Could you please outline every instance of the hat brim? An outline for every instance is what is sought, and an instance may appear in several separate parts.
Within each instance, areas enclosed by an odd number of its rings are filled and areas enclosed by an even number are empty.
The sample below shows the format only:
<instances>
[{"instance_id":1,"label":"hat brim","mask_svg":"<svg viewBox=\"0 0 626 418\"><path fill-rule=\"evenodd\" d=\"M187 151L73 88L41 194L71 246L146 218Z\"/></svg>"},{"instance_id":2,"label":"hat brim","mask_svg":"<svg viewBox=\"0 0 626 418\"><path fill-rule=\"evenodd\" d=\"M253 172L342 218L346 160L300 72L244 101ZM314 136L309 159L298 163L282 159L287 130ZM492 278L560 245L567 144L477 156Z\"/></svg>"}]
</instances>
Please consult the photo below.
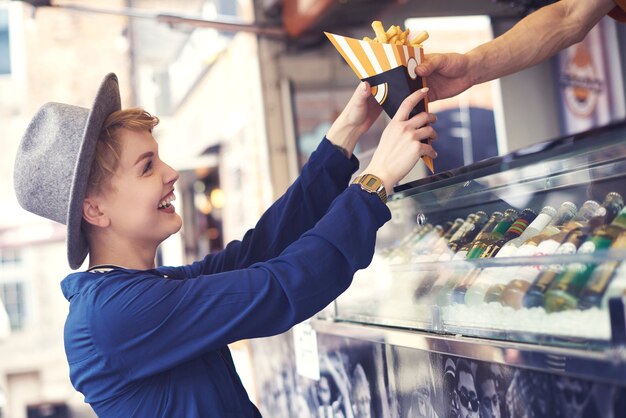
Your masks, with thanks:
<instances>
[{"instance_id":1,"label":"hat brim","mask_svg":"<svg viewBox=\"0 0 626 418\"><path fill-rule=\"evenodd\" d=\"M113 73L109 73L105 77L99 88L88 116L82 138L82 143L73 173L73 181L70 191L67 221L67 252L69 265L73 269L79 268L84 261L89 251L88 243L81 227L82 221L82 206L87 188L89 175L95 152L97 141L104 123L110 114L121 109L121 101L117 76Z\"/></svg>"}]
</instances>

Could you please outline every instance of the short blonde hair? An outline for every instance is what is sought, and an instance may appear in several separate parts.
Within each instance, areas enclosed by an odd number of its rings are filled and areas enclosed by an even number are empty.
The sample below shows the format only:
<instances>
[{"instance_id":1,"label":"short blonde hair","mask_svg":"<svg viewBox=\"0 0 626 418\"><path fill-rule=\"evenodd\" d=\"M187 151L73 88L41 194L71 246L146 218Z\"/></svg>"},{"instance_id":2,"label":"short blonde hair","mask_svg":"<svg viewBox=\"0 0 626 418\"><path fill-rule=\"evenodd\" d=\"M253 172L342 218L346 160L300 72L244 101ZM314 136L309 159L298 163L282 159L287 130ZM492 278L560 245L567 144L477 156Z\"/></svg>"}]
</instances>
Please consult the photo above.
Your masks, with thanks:
<instances>
[{"instance_id":1,"label":"short blonde hair","mask_svg":"<svg viewBox=\"0 0 626 418\"><path fill-rule=\"evenodd\" d=\"M96 144L96 149L88 180L88 193L94 192L97 193L110 184L109 181L117 169L120 160L121 146L121 139L119 133L119 129L127 129L137 131L146 130L150 132L159 123L159 119L141 108L129 108L114 112L106 119Z\"/></svg>"}]
</instances>

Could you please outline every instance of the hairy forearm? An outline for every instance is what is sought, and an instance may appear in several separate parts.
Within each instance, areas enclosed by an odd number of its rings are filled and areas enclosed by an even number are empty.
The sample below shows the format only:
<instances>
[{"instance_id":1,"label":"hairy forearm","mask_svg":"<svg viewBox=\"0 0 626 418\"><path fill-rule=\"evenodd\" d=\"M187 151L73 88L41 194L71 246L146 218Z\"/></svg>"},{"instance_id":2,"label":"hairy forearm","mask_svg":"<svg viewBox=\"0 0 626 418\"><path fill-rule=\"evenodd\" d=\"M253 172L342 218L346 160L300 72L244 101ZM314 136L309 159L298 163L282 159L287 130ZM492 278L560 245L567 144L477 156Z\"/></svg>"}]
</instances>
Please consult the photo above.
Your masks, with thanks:
<instances>
[{"instance_id":1,"label":"hairy forearm","mask_svg":"<svg viewBox=\"0 0 626 418\"><path fill-rule=\"evenodd\" d=\"M541 62L567 47L582 40L591 28L615 6L612 0L562 0L542 8L523 19L507 32L488 43L481 45L467 53L469 60L469 72L472 77L472 85L502 77L532 66Z\"/></svg>"}]
</instances>

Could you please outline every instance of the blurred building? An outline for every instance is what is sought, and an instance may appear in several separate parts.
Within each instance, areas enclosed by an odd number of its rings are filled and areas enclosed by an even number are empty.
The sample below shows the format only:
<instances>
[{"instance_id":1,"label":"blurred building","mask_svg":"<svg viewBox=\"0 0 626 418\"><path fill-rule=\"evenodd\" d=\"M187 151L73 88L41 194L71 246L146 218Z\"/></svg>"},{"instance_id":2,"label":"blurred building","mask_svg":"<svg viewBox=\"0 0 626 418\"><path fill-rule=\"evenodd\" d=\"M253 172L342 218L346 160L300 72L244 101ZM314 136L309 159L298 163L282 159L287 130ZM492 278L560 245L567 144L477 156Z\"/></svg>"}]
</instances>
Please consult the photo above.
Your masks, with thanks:
<instances>
[{"instance_id":1,"label":"blurred building","mask_svg":"<svg viewBox=\"0 0 626 418\"><path fill-rule=\"evenodd\" d=\"M0 0L0 141L4 147L0 157L0 294L7 316L0 314L0 406L7 417L25 418L29 409L40 416L92 417L93 413L69 382L62 337L67 307L58 283L70 271L65 258L65 228L24 212L15 201L12 182L13 162L19 139L36 109L46 101L60 101L88 107L105 72L115 72L120 80L123 107L139 105L162 119L155 131L163 158L181 173L175 206L185 221L182 231L165 242L158 254L158 264L181 264L222 248L227 241L241 238L263 212L286 189L351 94L358 80L323 34L324 30L356 37L371 34L370 21L381 18L385 24L405 24L410 17L489 15L489 36L503 33L519 19L517 12L499 2L480 0L427 2L363 0L61 0L51 2L60 7L36 9L20 1ZM493 114L483 118L490 134L497 132L497 146L488 151L503 153L559 134L553 65L547 62L501 80L502 87L482 86L478 96L492 100L487 104L468 100L439 108L450 111L449 138L481 137L474 131L480 119L465 111L474 106L493 108ZM251 360L245 341L232 346L239 372L254 401L259 396L247 366ZM382 116L356 154L365 165L386 122ZM219 31L202 23L225 18L249 24L240 31ZM465 153L452 164L462 165L487 156ZM283 36L261 34L263 27L284 30ZM410 176L419 177L426 173L420 164ZM458 48L469 49L468 43L460 43L449 34ZM12 332L3 338L2 324Z\"/></svg>"},{"instance_id":2,"label":"blurred building","mask_svg":"<svg viewBox=\"0 0 626 418\"><path fill-rule=\"evenodd\" d=\"M101 0L55 1L56 8L36 8L18 1L0 0L0 127L0 140L3 145L0 168L0 298L8 314L0 316L0 338L3 322L11 332L0 340L0 407L5 417L22 418L34 416L73 417L93 417L93 413L70 384L63 346L63 326L68 307L58 284L69 272L65 252L65 227L24 212L15 201L12 180L13 163L20 138L34 112L46 101L58 101L88 107L105 72L114 72L119 76L123 107L140 105L161 118L161 125L154 131L166 160L182 173L177 188L177 205L184 218L185 228L165 243L158 255L160 264L180 263L221 248L225 240L241 236L243 230L250 228L273 197L265 137L256 36L248 33L219 32L215 29L160 23L156 15L161 14L209 19L223 15L252 20L252 6L249 1L203 0L178 1L172 0ZM83 12L62 7L67 5L84 7Z\"/></svg>"}]
</instances>

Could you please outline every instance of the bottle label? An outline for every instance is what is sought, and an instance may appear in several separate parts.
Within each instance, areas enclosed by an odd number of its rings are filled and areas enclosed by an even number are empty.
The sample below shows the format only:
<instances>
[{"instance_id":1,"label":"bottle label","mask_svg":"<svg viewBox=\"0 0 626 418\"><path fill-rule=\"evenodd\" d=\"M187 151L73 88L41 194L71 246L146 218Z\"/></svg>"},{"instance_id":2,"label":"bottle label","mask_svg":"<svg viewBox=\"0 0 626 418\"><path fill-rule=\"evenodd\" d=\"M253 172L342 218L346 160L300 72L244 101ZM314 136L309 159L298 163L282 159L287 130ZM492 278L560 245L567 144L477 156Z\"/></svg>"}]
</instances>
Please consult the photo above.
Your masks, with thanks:
<instances>
[{"instance_id":1,"label":"bottle label","mask_svg":"<svg viewBox=\"0 0 626 418\"><path fill-rule=\"evenodd\" d=\"M491 258L498 251L500 247L499 246L495 244L491 244L480 254L480 258Z\"/></svg>"},{"instance_id":2,"label":"bottle label","mask_svg":"<svg viewBox=\"0 0 626 418\"><path fill-rule=\"evenodd\" d=\"M479 258L485 248L484 247L476 246L469 250L466 258L471 259L475 258Z\"/></svg>"},{"instance_id":3,"label":"bottle label","mask_svg":"<svg viewBox=\"0 0 626 418\"><path fill-rule=\"evenodd\" d=\"M578 251L578 252L582 254L593 253L596 249L596 243L591 240L588 240L581 245Z\"/></svg>"},{"instance_id":4,"label":"bottle label","mask_svg":"<svg viewBox=\"0 0 626 418\"><path fill-rule=\"evenodd\" d=\"M551 268L542 273L535 281L533 284L533 287L541 291L541 293L545 293L548 288L555 279L559 274L559 272Z\"/></svg>"},{"instance_id":5,"label":"bottle label","mask_svg":"<svg viewBox=\"0 0 626 418\"><path fill-rule=\"evenodd\" d=\"M500 250L496 255L496 257L508 257L512 256L517 253L520 248L519 248L512 245L510 246L503 246Z\"/></svg>"},{"instance_id":6,"label":"bottle label","mask_svg":"<svg viewBox=\"0 0 626 418\"><path fill-rule=\"evenodd\" d=\"M460 260L465 259L468 253L468 251L466 250L460 250L456 252L452 260Z\"/></svg>"},{"instance_id":7,"label":"bottle label","mask_svg":"<svg viewBox=\"0 0 626 418\"><path fill-rule=\"evenodd\" d=\"M608 286L618 264L618 262L610 262L608 263L604 263L597 267L594 271L587 286L586 292L597 294L603 294Z\"/></svg>"},{"instance_id":8,"label":"bottle label","mask_svg":"<svg viewBox=\"0 0 626 418\"><path fill-rule=\"evenodd\" d=\"M528 227L529 223L526 219L521 218L521 219L516 220L512 226L508 229L507 233L514 233L518 235L522 234L523 231Z\"/></svg>"},{"instance_id":9,"label":"bottle label","mask_svg":"<svg viewBox=\"0 0 626 418\"><path fill-rule=\"evenodd\" d=\"M552 254L556 251L561 244L558 241L550 239L544 241L540 243L535 254L535 255L539 256L543 255Z\"/></svg>"},{"instance_id":10,"label":"bottle label","mask_svg":"<svg viewBox=\"0 0 626 418\"><path fill-rule=\"evenodd\" d=\"M571 242L566 242L562 244L561 244L555 252L555 254L567 254L565 255L577 253L576 252L577 248L575 244Z\"/></svg>"},{"instance_id":11,"label":"bottle label","mask_svg":"<svg viewBox=\"0 0 626 418\"><path fill-rule=\"evenodd\" d=\"M571 287L582 288L587 282L596 265L593 263L574 263L569 266L557 285L556 288L566 291ZM583 243L578 250L578 253L583 254L593 253L597 249L609 248L611 241L609 238L602 236L594 236Z\"/></svg>"},{"instance_id":12,"label":"bottle label","mask_svg":"<svg viewBox=\"0 0 626 418\"><path fill-rule=\"evenodd\" d=\"M515 251L515 256L533 256L537 250L539 248L535 245L525 244L518 248L517 249L516 253Z\"/></svg>"},{"instance_id":13,"label":"bottle label","mask_svg":"<svg viewBox=\"0 0 626 418\"><path fill-rule=\"evenodd\" d=\"M457 241L463 237L466 234L471 231L475 229L475 224L473 223L467 223L463 225L462 225L456 233L450 238L450 242Z\"/></svg>"}]
</instances>

